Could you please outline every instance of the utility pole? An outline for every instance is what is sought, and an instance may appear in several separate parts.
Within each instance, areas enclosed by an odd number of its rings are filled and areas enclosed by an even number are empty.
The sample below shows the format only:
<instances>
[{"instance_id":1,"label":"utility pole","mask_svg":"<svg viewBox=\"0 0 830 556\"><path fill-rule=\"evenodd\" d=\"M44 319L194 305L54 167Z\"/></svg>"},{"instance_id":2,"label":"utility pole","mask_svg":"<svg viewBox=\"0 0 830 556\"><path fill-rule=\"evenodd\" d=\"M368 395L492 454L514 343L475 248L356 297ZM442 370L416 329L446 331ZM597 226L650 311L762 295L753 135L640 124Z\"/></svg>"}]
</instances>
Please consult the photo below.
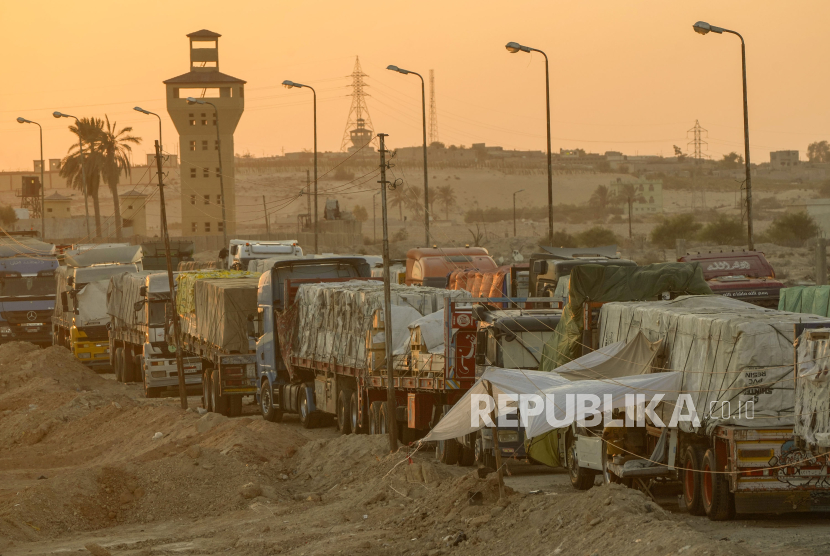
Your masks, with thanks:
<instances>
[{"instance_id":1,"label":"utility pole","mask_svg":"<svg viewBox=\"0 0 830 556\"><path fill-rule=\"evenodd\" d=\"M270 228L269 218L267 210L267 208L265 200L265 195L263 195L262 198L264 213L265 222L267 239L269 240L271 239Z\"/></svg>"},{"instance_id":2,"label":"utility pole","mask_svg":"<svg viewBox=\"0 0 830 556\"><path fill-rule=\"evenodd\" d=\"M516 220L516 195L524 190L520 190L513 193L513 232L514 232L513 236L516 237L517 233Z\"/></svg>"},{"instance_id":3,"label":"utility pole","mask_svg":"<svg viewBox=\"0 0 830 556\"><path fill-rule=\"evenodd\" d=\"M166 263L172 310L172 315L174 330L174 341L176 357L180 400L182 409L186 410L188 406L181 346L181 331L176 302L176 292L174 282L169 237L168 233L162 169L162 152L159 142L155 140L156 161L158 178L160 207L160 216L163 239L165 244Z\"/></svg>"},{"instance_id":4,"label":"utility pole","mask_svg":"<svg viewBox=\"0 0 830 556\"><path fill-rule=\"evenodd\" d=\"M385 140L386 134L378 134L380 142L380 165L382 213L383 246L382 250L384 278L383 282L384 294L384 331L387 374L387 425L390 453L394 453L397 449L396 418L396 405L395 396L392 336L391 293L391 286L388 233L387 205L386 188L388 183L386 179Z\"/></svg>"}]
</instances>

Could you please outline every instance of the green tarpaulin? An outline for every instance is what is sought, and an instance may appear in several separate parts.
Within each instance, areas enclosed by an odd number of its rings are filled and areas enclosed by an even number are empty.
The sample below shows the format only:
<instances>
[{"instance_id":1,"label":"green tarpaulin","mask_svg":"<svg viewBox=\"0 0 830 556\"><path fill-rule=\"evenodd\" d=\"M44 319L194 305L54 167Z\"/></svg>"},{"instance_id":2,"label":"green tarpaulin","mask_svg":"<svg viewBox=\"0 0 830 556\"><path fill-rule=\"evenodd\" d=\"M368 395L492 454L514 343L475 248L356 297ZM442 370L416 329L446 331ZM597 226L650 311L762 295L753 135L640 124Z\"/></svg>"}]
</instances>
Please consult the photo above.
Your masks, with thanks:
<instances>
[{"instance_id":1,"label":"green tarpaulin","mask_svg":"<svg viewBox=\"0 0 830 556\"><path fill-rule=\"evenodd\" d=\"M571 271L568 298L554 336L544 347L540 370L550 371L582 355L583 306L586 301L597 302L644 301L652 299L665 292L680 295L712 295L711 290L705 280L699 263L660 263L641 267L590 265L577 266Z\"/></svg>"},{"instance_id":2,"label":"green tarpaulin","mask_svg":"<svg viewBox=\"0 0 830 556\"><path fill-rule=\"evenodd\" d=\"M826 317L830 315L830 286L799 286L781 289L778 310L799 313L808 313Z\"/></svg>"}]
</instances>

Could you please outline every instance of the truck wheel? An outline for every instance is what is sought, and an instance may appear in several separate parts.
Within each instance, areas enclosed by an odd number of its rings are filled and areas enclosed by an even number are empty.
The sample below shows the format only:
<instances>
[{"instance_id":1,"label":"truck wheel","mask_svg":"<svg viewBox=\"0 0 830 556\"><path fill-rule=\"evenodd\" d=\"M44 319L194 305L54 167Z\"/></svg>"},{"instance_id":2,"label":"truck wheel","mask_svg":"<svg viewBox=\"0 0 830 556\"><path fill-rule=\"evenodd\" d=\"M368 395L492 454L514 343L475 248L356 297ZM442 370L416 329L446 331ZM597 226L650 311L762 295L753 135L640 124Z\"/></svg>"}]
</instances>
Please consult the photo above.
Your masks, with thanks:
<instances>
[{"instance_id":1,"label":"truck wheel","mask_svg":"<svg viewBox=\"0 0 830 556\"><path fill-rule=\"evenodd\" d=\"M370 434L374 435L381 434L381 429L379 417L380 415L380 410L382 402L375 401L371 403L369 409L369 414L368 418L370 427Z\"/></svg>"},{"instance_id":2,"label":"truck wheel","mask_svg":"<svg viewBox=\"0 0 830 556\"><path fill-rule=\"evenodd\" d=\"M132 352L132 348L128 347L123 348L122 361L122 378L124 383L134 382L134 358Z\"/></svg>"},{"instance_id":3,"label":"truck wheel","mask_svg":"<svg viewBox=\"0 0 830 556\"><path fill-rule=\"evenodd\" d=\"M115 365L113 370L115 375L115 377L118 382L124 382L123 377L123 359L124 355L123 352L123 348L120 347L115 349Z\"/></svg>"},{"instance_id":4,"label":"truck wheel","mask_svg":"<svg viewBox=\"0 0 830 556\"><path fill-rule=\"evenodd\" d=\"M381 402L380 407L378 414L378 426L379 434L387 435L389 431L388 424L388 409L387 402Z\"/></svg>"},{"instance_id":5,"label":"truck wheel","mask_svg":"<svg viewBox=\"0 0 830 556\"><path fill-rule=\"evenodd\" d=\"M448 439L450 440L439 441L436 450L436 455L440 462L449 465L454 465L458 463L459 455L458 444L455 439Z\"/></svg>"},{"instance_id":6,"label":"truck wheel","mask_svg":"<svg viewBox=\"0 0 830 556\"><path fill-rule=\"evenodd\" d=\"M242 415L242 406L243 396L239 395L234 395L232 396L228 396L228 412L230 417L238 417Z\"/></svg>"},{"instance_id":7,"label":"truck wheel","mask_svg":"<svg viewBox=\"0 0 830 556\"><path fill-rule=\"evenodd\" d=\"M691 445L686 449L682 463L683 469L683 496L686 507L689 514L695 516L704 516L706 512L703 506L702 495L703 497L702 488L703 478L700 472L702 468L703 451L699 446Z\"/></svg>"},{"instance_id":8,"label":"truck wheel","mask_svg":"<svg viewBox=\"0 0 830 556\"><path fill-rule=\"evenodd\" d=\"M349 403L349 409L351 430L355 434L366 434L366 429L365 425L361 420L360 409L357 392L355 391L351 393L351 397Z\"/></svg>"},{"instance_id":9,"label":"truck wheel","mask_svg":"<svg viewBox=\"0 0 830 556\"><path fill-rule=\"evenodd\" d=\"M576 449L575 441L569 433L566 452L567 466L569 476L572 486L578 490L588 490L594 485L594 475L590 470L579 467L578 455Z\"/></svg>"},{"instance_id":10,"label":"truck wheel","mask_svg":"<svg viewBox=\"0 0 830 556\"><path fill-rule=\"evenodd\" d=\"M211 381L210 370L208 369L204 371L202 379L203 385L202 407L209 412L213 411L212 398L212 385Z\"/></svg>"},{"instance_id":11,"label":"truck wheel","mask_svg":"<svg viewBox=\"0 0 830 556\"><path fill-rule=\"evenodd\" d=\"M351 400L351 392L346 390L340 390L337 401L337 430L342 434L346 435L351 433L351 413L349 405L349 401Z\"/></svg>"},{"instance_id":12,"label":"truck wheel","mask_svg":"<svg viewBox=\"0 0 830 556\"><path fill-rule=\"evenodd\" d=\"M300 418L300 422L304 428L308 429L312 428L312 420L308 401L306 388L304 387L300 389L298 397L298 409Z\"/></svg>"},{"instance_id":13,"label":"truck wheel","mask_svg":"<svg viewBox=\"0 0 830 556\"><path fill-rule=\"evenodd\" d=\"M260 407L263 418L268 421L273 422L280 422L284 413L273 406L273 392L268 380L263 380L260 391Z\"/></svg>"},{"instance_id":14,"label":"truck wheel","mask_svg":"<svg viewBox=\"0 0 830 556\"><path fill-rule=\"evenodd\" d=\"M217 368L210 371L211 373L212 404L214 412L227 416L228 414L228 403L227 396L224 395L220 395L221 390L220 385L220 374Z\"/></svg>"},{"instance_id":15,"label":"truck wheel","mask_svg":"<svg viewBox=\"0 0 830 556\"><path fill-rule=\"evenodd\" d=\"M708 518L713 521L720 521L731 520L734 516L735 511L734 504L734 496L729 490L728 480L724 474L717 473L718 469L713 450L707 450L704 455L702 468L703 474L702 503Z\"/></svg>"}]
</instances>

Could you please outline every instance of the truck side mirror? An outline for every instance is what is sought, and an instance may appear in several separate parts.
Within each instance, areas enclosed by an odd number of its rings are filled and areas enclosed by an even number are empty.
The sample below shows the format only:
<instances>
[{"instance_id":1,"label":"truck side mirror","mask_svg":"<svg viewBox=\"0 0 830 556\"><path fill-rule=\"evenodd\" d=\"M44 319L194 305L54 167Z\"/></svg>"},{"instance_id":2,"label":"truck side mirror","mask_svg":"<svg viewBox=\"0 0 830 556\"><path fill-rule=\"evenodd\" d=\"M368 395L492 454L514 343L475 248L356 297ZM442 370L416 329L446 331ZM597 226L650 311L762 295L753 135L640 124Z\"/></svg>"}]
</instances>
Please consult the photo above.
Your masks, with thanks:
<instances>
[{"instance_id":1,"label":"truck side mirror","mask_svg":"<svg viewBox=\"0 0 830 556\"><path fill-rule=\"evenodd\" d=\"M141 286L139 290L139 295L142 297L146 297L147 295L147 286Z\"/></svg>"},{"instance_id":2,"label":"truck side mirror","mask_svg":"<svg viewBox=\"0 0 830 556\"><path fill-rule=\"evenodd\" d=\"M256 330L256 315L250 313L247 317L247 321L246 323L248 336L251 338L257 337Z\"/></svg>"},{"instance_id":3,"label":"truck side mirror","mask_svg":"<svg viewBox=\"0 0 830 556\"><path fill-rule=\"evenodd\" d=\"M538 270L539 268L538 274L545 275L548 273L549 268L548 261L539 261L538 266Z\"/></svg>"},{"instance_id":4,"label":"truck side mirror","mask_svg":"<svg viewBox=\"0 0 830 556\"><path fill-rule=\"evenodd\" d=\"M476 340L475 363L477 365L486 365L486 356L487 334L487 330L478 330L476 333Z\"/></svg>"},{"instance_id":5,"label":"truck side mirror","mask_svg":"<svg viewBox=\"0 0 830 556\"><path fill-rule=\"evenodd\" d=\"M134 303L134 311L137 312L141 311L143 309L144 305L144 301L138 301Z\"/></svg>"},{"instance_id":6,"label":"truck side mirror","mask_svg":"<svg viewBox=\"0 0 830 556\"><path fill-rule=\"evenodd\" d=\"M65 291L60 293L61 304L64 310L65 312L69 306L69 297L68 292Z\"/></svg>"}]
</instances>

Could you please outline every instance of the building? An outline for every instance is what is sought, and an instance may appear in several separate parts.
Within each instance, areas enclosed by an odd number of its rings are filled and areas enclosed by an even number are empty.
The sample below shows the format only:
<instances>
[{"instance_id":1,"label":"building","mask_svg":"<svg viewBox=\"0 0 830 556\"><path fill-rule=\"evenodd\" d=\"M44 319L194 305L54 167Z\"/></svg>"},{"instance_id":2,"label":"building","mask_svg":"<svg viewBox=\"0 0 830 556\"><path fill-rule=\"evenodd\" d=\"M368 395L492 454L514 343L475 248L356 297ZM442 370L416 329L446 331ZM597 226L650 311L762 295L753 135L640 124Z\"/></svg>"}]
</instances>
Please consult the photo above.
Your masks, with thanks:
<instances>
[{"instance_id":1,"label":"building","mask_svg":"<svg viewBox=\"0 0 830 556\"><path fill-rule=\"evenodd\" d=\"M244 89L245 81L220 72L218 49L219 34L207 29L186 35L190 42L190 67L189 72L165 81L168 112L180 136L181 216L183 236L222 235L225 231L223 227L222 208L224 202L229 235L235 233L234 132L244 110ZM204 99L205 104L188 104L187 97ZM219 155L221 151L224 198L221 191Z\"/></svg>"},{"instance_id":2,"label":"building","mask_svg":"<svg viewBox=\"0 0 830 556\"><path fill-rule=\"evenodd\" d=\"M135 190L118 195L121 207L122 229L127 229L131 227L132 231L126 230L125 234L147 236L146 207L146 195Z\"/></svg>"},{"instance_id":3,"label":"building","mask_svg":"<svg viewBox=\"0 0 830 556\"><path fill-rule=\"evenodd\" d=\"M610 183L609 190L612 195L622 195L626 192L624 186L629 184L633 186L635 200L632 204L632 215L645 214L661 214L663 211L662 180L655 180L618 178Z\"/></svg>"},{"instance_id":4,"label":"building","mask_svg":"<svg viewBox=\"0 0 830 556\"><path fill-rule=\"evenodd\" d=\"M69 218L71 215L70 209L71 201L71 197L65 196L55 192L53 194L45 197L44 201L45 215L47 219L54 218Z\"/></svg>"},{"instance_id":5,"label":"building","mask_svg":"<svg viewBox=\"0 0 830 556\"><path fill-rule=\"evenodd\" d=\"M798 166L799 162L799 151L795 150L788 150L784 151L778 151L770 152L770 164L774 169L787 168Z\"/></svg>"}]
</instances>

